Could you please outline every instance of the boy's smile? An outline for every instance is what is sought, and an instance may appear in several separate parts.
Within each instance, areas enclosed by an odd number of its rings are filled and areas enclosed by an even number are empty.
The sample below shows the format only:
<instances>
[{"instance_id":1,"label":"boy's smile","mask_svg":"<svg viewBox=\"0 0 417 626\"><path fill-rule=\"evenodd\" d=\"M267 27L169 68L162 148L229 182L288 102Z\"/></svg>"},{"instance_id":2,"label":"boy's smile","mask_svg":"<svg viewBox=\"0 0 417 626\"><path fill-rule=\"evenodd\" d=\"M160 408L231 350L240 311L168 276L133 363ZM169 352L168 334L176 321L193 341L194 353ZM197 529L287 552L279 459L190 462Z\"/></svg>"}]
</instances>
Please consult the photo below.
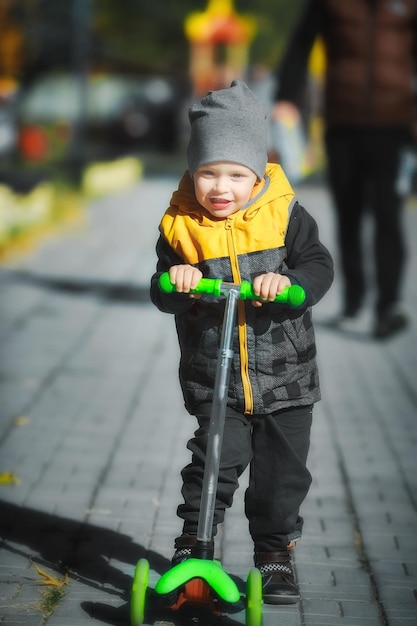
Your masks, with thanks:
<instances>
[{"instance_id":1,"label":"boy's smile","mask_svg":"<svg viewBox=\"0 0 417 626\"><path fill-rule=\"evenodd\" d=\"M221 210L221 209L225 208L230 204L230 200L228 200L224 198L218 198L214 197L209 199L213 207Z\"/></svg>"},{"instance_id":2,"label":"boy's smile","mask_svg":"<svg viewBox=\"0 0 417 626\"><path fill-rule=\"evenodd\" d=\"M193 177L196 197L199 203L213 216L219 218L225 218L239 210L248 203L252 196L253 188L257 180L256 174L248 168L242 165L230 162L214 162L200 167L195 172Z\"/></svg>"}]
</instances>

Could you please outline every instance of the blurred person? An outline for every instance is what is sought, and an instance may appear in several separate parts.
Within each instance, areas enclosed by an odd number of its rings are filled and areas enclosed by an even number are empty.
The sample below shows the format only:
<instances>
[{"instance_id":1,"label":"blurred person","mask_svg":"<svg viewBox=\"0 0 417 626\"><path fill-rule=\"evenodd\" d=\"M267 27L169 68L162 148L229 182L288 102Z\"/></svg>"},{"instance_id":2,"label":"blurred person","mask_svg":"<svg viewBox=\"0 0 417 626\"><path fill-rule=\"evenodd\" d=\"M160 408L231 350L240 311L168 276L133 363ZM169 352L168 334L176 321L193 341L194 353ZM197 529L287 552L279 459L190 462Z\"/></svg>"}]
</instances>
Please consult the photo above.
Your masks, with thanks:
<instances>
[{"instance_id":1,"label":"blurred person","mask_svg":"<svg viewBox=\"0 0 417 626\"><path fill-rule=\"evenodd\" d=\"M336 210L342 275L344 284L342 313L332 322L338 327L346 329L354 328L362 308L366 291L365 264L368 259L361 242L363 218L366 210L371 211L374 227L374 253L376 286L375 317L373 333L376 338L388 337L407 327L408 319L399 301L406 256L402 219L402 210L405 198L398 185L402 161L407 147L412 146L416 107L417 27L417 3L413 0L308 0L295 28L279 69L272 118L280 118L282 107L301 108L305 94L307 61L316 37L321 35L326 51L326 68L324 94L325 141L329 182Z\"/></svg>"},{"instance_id":2,"label":"blurred person","mask_svg":"<svg viewBox=\"0 0 417 626\"><path fill-rule=\"evenodd\" d=\"M298 202L281 166L267 163L267 134L269 111L242 81L234 81L230 88L210 92L190 108L191 133L187 151L188 166L160 223L160 234L157 244L157 270L151 281L151 300L163 312L174 314L181 352L180 379L186 409L197 418L198 428L187 446L192 453L191 462L182 470L184 502L178 508L178 516L183 519L183 533L175 541L174 565L190 557L196 541L208 433L225 301L218 298L190 294L203 276L231 282L251 281L262 301L240 301L234 337L235 353L232 364L214 516L213 539L227 509L231 505L240 475L250 463L249 485L245 497L245 509L254 546L254 560L262 575L264 601L273 604L297 603L299 595L293 572L290 551L301 534L303 522L298 510L309 490L311 477L306 465L313 407L320 397L311 307L324 296L333 281L333 264L329 252L320 242L316 222ZM274 302L275 296L292 284L302 285L308 297L301 307L292 309ZM163 294L158 285L160 274L168 271L176 292Z\"/></svg>"}]
</instances>

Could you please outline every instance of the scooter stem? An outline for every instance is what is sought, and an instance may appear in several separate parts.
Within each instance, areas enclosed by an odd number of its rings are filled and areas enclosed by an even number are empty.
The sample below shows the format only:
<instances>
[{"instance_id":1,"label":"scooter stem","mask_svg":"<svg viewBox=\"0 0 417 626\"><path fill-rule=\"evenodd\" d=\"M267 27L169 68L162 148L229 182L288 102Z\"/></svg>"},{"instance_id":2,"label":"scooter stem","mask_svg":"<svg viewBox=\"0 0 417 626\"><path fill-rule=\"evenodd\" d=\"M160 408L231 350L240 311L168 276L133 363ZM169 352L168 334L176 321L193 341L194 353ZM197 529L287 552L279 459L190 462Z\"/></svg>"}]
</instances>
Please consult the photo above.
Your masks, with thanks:
<instances>
[{"instance_id":1,"label":"scooter stem","mask_svg":"<svg viewBox=\"0 0 417 626\"><path fill-rule=\"evenodd\" d=\"M203 482L197 534L197 543L208 544L212 539L213 523L222 445L230 374L233 355L233 337L239 294L239 287L232 289L227 294L219 354L217 366L211 414Z\"/></svg>"}]
</instances>

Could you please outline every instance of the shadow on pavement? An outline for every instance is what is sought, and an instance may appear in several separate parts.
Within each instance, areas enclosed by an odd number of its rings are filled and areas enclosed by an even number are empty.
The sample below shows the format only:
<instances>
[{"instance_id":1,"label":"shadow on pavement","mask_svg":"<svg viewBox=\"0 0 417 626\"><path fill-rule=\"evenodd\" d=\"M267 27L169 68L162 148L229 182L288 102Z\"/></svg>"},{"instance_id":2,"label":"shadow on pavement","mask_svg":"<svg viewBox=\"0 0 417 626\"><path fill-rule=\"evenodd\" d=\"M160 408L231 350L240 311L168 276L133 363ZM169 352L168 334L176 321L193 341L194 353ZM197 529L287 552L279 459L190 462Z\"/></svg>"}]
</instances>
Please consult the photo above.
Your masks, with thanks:
<instances>
[{"instance_id":1,"label":"shadow on pavement","mask_svg":"<svg viewBox=\"0 0 417 626\"><path fill-rule=\"evenodd\" d=\"M174 612L166 608L158 607L157 602L151 598L147 598L144 625L154 625L159 624L169 626L213 626L241 626L242 622L234 619L225 614L219 615L214 615L207 609L181 609ZM87 602L83 602L81 605L83 609L91 618L113 626L130 623L130 608L128 603L120 607L115 607L101 603ZM244 611L243 603L237 610Z\"/></svg>"},{"instance_id":2,"label":"shadow on pavement","mask_svg":"<svg viewBox=\"0 0 417 626\"><path fill-rule=\"evenodd\" d=\"M161 574L170 567L170 561L159 554L133 542L129 536L84 522L62 518L54 515L4 502L0 502L0 533L4 549L45 565L56 572L67 573L72 578L97 589L102 589L104 584L107 593L127 598L131 587L134 567L140 558L145 558L150 562L150 567ZM125 574L111 564L116 561L132 565L132 576Z\"/></svg>"},{"instance_id":3,"label":"shadow on pavement","mask_svg":"<svg viewBox=\"0 0 417 626\"><path fill-rule=\"evenodd\" d=\"M58 277L60 278L23 271L9 271L4 273L4 280L9 281L18 282L53 291L66 293L78 296L84 296L91 297L105 301L115 301L120 303L133 304L146 304L151 302L149 294L149 286L144 286L127 283L115 282L113 283L100 280L92 280L80 278Z\"/></svg>"},{"instance_id":4,"label":"shadow on pavement","mask_svg":"<svg viewBox=\"0 0 417 626\"><path fill-rule=\"evenodd\" d=\"M0 501L0 534L3 550L19 555L62 575L67 573L70 578L90 587L121 598L127 602L119 607L98 602L82 602L81 607L89 616L106 624L129 624L130 596L135 564L141 557L149 560L150 568L160 574L168 570L171 564L168 559L159 554L133 542L130 536L84 522L65 518L10 503ZM173 621L172 612L155 599L150 597L146 621L152 624L164 619L181 626L202 623L208 626L213 623L224 626L236 626L240 623L225 615L219 617L206 615L203 622L196 622L196 612L184 610L177 612ZM126 574L111 563L119 562L131 565L131 575ZM230 607L229 613L241 611L243 607ZM235 580L239 587L243 587L243 581Z\"/></svg>"}]
</instances>

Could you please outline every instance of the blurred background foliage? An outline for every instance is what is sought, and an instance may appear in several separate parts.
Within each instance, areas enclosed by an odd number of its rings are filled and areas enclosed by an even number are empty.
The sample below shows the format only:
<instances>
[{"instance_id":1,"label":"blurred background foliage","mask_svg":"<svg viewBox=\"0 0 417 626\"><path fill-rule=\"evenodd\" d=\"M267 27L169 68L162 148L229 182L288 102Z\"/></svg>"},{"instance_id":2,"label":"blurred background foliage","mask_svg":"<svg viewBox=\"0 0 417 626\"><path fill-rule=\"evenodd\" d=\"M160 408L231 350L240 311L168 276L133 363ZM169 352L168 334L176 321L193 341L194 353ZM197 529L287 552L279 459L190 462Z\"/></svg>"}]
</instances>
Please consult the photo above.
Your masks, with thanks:
<instances>
[{"instance_id":1,"label":"blurred background foliage","mask_svg":"<svg viewBox=\"0 0 417 626\"><path fill-rule=\"evenodd\" d=\"M98 71L150 74L170 73L178 77L187 74L189 46L184 34L184 21L189 12L206 10L207 0L0 0L0 75L14 75L24 82L33 80L38 74L46 71L68 69L82 56L91 69ZM234 7L237 12L254 16L257 26L257 31L250 50L250 64L263 64L271 69L278 63L289 31L303 4L303 0L235 0ZM88 26L87 37L83 25Z\"/></svg>"},{"instance_id":2,"label":"blurred background foliage","mask_svg":"<svg viewBox=\"0 0 417 626\"><path fill-rule=\"evenodd\" d=\"M181 139L184 134L184 112L191 98L210 89L228 85L236 77L272 86L272 72L277 68L290 31L305 0L4 0L0 1L0 163L14 159L26 166L66 162L78 176L87 161L98 158L105 159L150 149L170 153L182 148ZM212 50L203 52L213 65L201 64L202 48L195 45L195 37L200 43L214 23L219 10L227 15L239 16L224 20L211 43ZM204 15L204 24L189 30L190 16ZM249 28L242 45L242 30L233 40L233 28ZM210 13L210 27L206 22ZM233 58L229 50L234 46Z\"/></svg>"}]
</instances>

